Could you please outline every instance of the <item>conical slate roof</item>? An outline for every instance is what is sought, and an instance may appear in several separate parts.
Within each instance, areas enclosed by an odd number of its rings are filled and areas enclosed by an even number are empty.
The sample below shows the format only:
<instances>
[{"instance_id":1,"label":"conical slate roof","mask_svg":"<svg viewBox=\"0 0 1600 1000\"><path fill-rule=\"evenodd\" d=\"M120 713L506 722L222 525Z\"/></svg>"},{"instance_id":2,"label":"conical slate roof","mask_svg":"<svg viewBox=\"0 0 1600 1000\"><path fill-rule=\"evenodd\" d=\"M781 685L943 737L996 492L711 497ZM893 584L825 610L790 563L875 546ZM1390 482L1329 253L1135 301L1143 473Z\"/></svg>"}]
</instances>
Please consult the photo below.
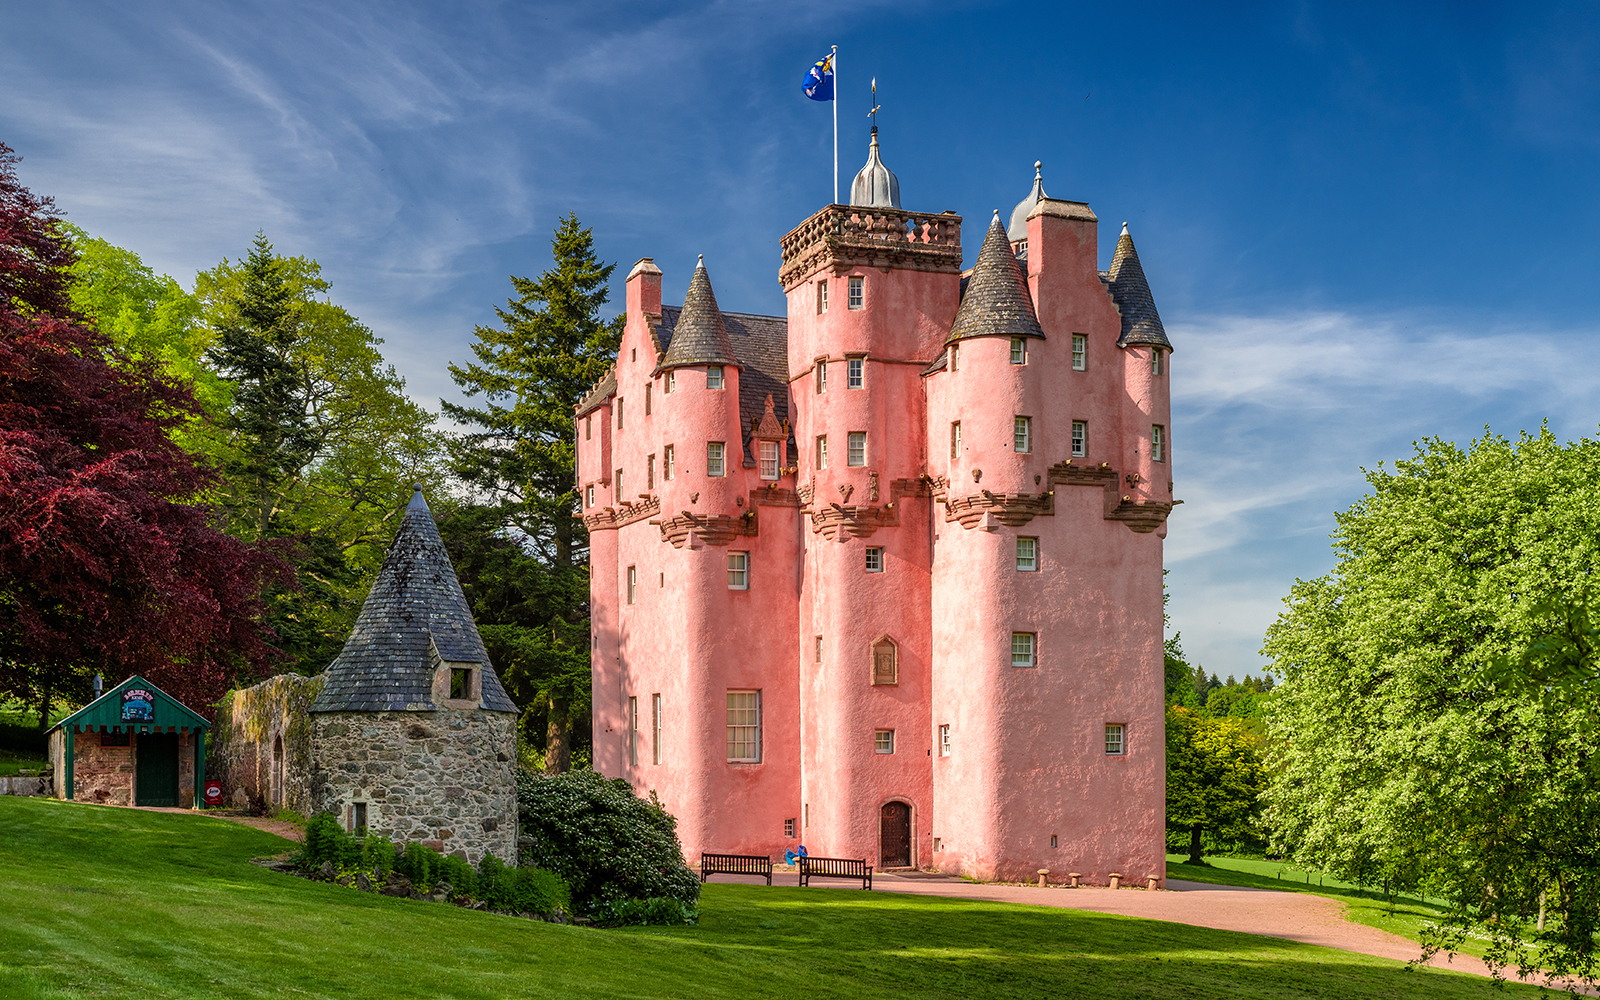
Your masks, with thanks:
<instances>
[{"instance_id":1,"label":"conical slate roof","mask_svg":"<svg viewBox=\"0 0 1600 1000\"><path fill-rule=\"evenodd\" d=\"M946 343L979 336L1024 336L1045 338L1036 315L1027 281L996 210L972 271Z\"/></svg>"},{"instance_id":2,"label":"conical slate roof","mask_svg":"<svg viewBox=\"0 0 1600 1000\"><path fill-rule=\"evenodd\" d=\"M693 275L667 350L658 369L707 364L739 367L701 255Z\"/></svg>"},{"instance_id":3,"label":"conical slate roof","mask_svg":"<svg viewBox=\"0 0 1600 1000\"><path fill-rule=\"evenodd\" d=\"M1122 327L1118 345L1123 347L1133 344L1157 345L1171 351L1172 346L1166 335L1126 223L1124 224L1107 277L1112 296L1121 313Z\"/></svg>"},{"instance_id":4,"label":"conical slate roof","mask_svg":"<svg viewBox=\"0 0 1600 1000\"><path fill-rule=\"evenodd\" d=\"M1042 186L1042 161L1035 161L1036 174L1032 189L1027 197L1017 204L1012 213L1007 233L1009 240L1013 242L1024 241L1028 238L1027 220L1029 215L1042 199L1048 198Z\"/></svg>"},{"instance_id":5,"label":"conical slate roof","mask_svg":"<svg viewBox=\"0 0 1600 1000\"><path fill-rule=\"evenodd\" d=\"M492 666L431 513L419 488L407 507L394 540L346 644L326 672L326 683L308 710L315 712L356 711L431 711L439 708L431 698L437 660L480 665L482 708L492 711L516 712Z\"/></svg>"},{"instance_id":6,"label":"conical slate roof","mask_svg":"<svg viewBox=\"0 0 1600 1000\"><path fill-rule=\"evenodd\" d=\"M852 184L850 202L851 206L901 209L898 179L883 163L880 156L877 127L873 125L867 162L858 173Z\"/></svg>"}]
</instances>

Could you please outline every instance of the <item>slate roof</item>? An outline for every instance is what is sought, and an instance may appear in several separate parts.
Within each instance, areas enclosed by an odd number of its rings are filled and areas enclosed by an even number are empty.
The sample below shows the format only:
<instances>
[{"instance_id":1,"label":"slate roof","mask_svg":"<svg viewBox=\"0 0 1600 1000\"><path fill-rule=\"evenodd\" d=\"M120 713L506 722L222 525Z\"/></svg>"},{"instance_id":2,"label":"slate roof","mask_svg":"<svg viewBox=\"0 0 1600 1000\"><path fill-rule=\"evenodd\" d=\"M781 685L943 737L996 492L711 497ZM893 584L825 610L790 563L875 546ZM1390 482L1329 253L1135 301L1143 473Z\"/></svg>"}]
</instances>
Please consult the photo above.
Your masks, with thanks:
<instances>
[{"instance_id":1,"label":"slate roof","mask_svg":"<svg viewBox=\"0 0 1600 1000\"><path fill-rule=\"evenodd\" d=\"M577 415L581 416L604 404L609 397L615 394L617 386L615 365L613 364L591 390L579 402L576 409Z\"/></svg>"},{"instance_id":2,"label":"slate roof","mask_svg":"<svg viewBox=\"0 0 1600 1000\"><path fill-rule=\"evenodd\" d=\"M1133 344L1150 344L1172 350L1172 346L1166 335L1126 223L1124 223L1110 269L1101 276L1108 285L1114 301L1120 310L1122 325L1118 346L1124 347Z\"/></svg>"},{"instance_id":3,"label":"slate roof","mask_svg":"<svg viewBox=\"0 0 1600 1000\"><path fill-rule=\"evenodd\" d=\"M718 307L702 257L694 272L670 343L658 369L705 364L738 366L724 318Z\"/></svg>"},{"instance_id":4,"label":"slate roof","mask_svg":"<svg viewBox=\"0 0 1600 1000\"><path fill-rule=\"evenodd\" d=\"M396 535L346 644L326 672L327 681L308 710L314 712L355 711L433 711L432 684L435 670L432 649L445 661L480 664L482 708L493 711L517 712L494 671L430 511L419 489L408 505Z\"/></svg>"},{"instance_id":5,"label":"slate roof","mask_svg":"<svg viewBox=\"0 0 1600 1000\"><path fill-rule=\"evenodd\" d=\"M977 336L1025 336L1043 339L1044 333L1037 319L1026 278L996 211L969 278L946 344Z\"/></svg>"}]
</instances>

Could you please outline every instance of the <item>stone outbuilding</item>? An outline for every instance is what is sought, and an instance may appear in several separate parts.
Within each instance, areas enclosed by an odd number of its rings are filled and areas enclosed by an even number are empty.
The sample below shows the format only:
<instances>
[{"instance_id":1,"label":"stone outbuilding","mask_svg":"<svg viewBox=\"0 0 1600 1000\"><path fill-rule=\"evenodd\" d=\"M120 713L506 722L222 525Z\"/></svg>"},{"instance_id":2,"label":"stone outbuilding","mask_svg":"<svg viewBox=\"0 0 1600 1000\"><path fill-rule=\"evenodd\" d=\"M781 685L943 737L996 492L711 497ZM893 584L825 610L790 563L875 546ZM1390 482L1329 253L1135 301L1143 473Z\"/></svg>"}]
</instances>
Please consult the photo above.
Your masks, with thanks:
<instances>
[{"instance_id":1,"label":"stone outbuilding","mask_svg":"<svg viewBox=\"0 0 1600 1000\"><path fill-rule=\"evenodd\" d=\"M195 789L204 782L205 735L212 724L171 696L135 674L51 728L48 736L56 796L64 799L103 804L190 808L195 803Z\"/></svg>"}]
</instances>

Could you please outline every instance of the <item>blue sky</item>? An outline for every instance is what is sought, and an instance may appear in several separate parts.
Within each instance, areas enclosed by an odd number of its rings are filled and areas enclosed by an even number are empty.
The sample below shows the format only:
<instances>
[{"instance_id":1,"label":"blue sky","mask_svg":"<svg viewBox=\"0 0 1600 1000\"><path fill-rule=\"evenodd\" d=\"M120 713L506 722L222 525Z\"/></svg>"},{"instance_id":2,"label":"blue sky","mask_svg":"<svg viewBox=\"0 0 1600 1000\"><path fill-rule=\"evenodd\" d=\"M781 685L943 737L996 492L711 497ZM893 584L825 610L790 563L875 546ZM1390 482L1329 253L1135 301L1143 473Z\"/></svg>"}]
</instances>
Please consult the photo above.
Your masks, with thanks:
<instances>
[{"instance_id":1,"label":"blue sky","mask_svg":"<svg viewBox=\"0 0 1600 1000\"><path fill-rule=\"evenodd\" d=\"M431 406L455 392L443 366L466 357L472 331L508 293L507 275L541 271L557 216L575 210L619 272L645 254L664 268L667 297L680 300L696 255L704 253L724 309L781 313L777 239L832 197L829 109L799 95L804 69L836 43L841 49L841 173L846 183L865 156L869 77L879 78L883 150L911 210L955 210L977 223L1024 196L1039 158L1050 195L1089 201L1103 220L1102 261L1128 220L1174 346L1174 473L1182 499L1166 546L1173 621L1193 659L1222 674L1258 671L1260 638L1292 581L1328 571L1333 513L1362 495L1361 467L1407 455L1414 440L1551 427L1564 438L1593 434L1600 423L1600 377L1594 364L1600 263L1600 10L1589 4L798 4L746 2L705 4L9 4L0 9L0 138L22 155L21 177L84 226L186 282L264 229L282 252L317 257L337 299L374 328L416 397Z\"/></svg>"}]
</instances>

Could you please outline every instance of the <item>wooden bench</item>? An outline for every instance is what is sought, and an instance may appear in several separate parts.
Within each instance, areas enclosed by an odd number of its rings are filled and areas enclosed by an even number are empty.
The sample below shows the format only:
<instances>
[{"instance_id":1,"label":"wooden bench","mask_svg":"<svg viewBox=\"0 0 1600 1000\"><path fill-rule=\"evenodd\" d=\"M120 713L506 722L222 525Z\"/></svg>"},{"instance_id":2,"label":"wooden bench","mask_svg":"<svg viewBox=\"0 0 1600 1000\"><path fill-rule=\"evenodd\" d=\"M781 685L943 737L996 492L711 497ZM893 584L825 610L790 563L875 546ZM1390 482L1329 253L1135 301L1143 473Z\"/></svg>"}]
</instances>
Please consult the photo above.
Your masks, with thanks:
<instances>
[{"instance_id":1,"label":"wooden bench","mask_svg":"<svg viewBox=\"0 0 1600 1000\"><path fill-rule=\"evenodd\" d=\"M803 857L798 860L799 882L800 886L807 886L811 877L841 878L861 881L864 890L871 890L872 868L864 859L850 859L815 857Z\"/></svg>"},{"instance_id":2,"label":"wooden bench","mask_svg":"<svg viewBox=\"0 0 1600 1000\"><path fill-rule=\"evenodd\" d=\"M765 877L767 885L772 885L772 862L769 856L755 856L702 853L701 864L701 882L706 882L709 876L715 874L756 875Z\"/></svg>"}]
</instances>

